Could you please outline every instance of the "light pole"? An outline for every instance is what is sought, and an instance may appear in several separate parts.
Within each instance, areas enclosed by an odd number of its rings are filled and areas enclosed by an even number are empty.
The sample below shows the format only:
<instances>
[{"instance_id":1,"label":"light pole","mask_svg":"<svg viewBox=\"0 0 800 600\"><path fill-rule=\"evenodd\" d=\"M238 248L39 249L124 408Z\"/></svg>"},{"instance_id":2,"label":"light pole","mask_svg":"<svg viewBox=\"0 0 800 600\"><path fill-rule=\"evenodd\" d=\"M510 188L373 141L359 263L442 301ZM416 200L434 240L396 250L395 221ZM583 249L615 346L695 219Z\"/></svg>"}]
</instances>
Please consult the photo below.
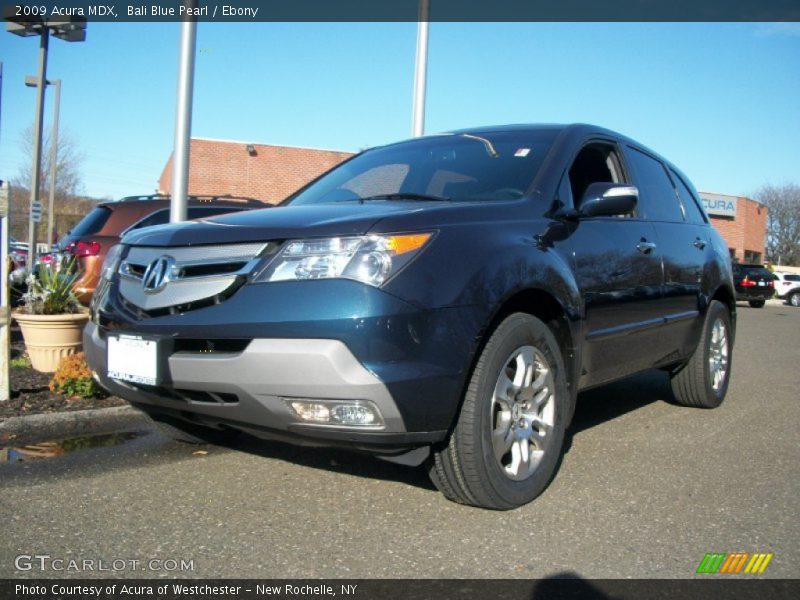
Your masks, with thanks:
<instances>
[{"instance_id":1,"label":"light pole","mask_svg":"<svg viewBox=\"0 0 800 600\"><path fill-rule=\"evenodd\" d=\"M52 246L53 240L54 218L54 202L57 168L57 161L58 139L60 107L61 84L61 80L47 80L45 85L51 85L55 87L55 91L52 129L50 147L50 179L48 209L47 237L46 239L48 246ZM29 76L25 81L26 86L35 88L38 84L37 78Z\"/></svg>"},{"instance_id":2,"label":"light pole","mask_svg":"<svg viewBox=\"0 0 800 600\"><path fill-rule=\"evenodd\" d=\"M191 126L192 114L197 20L191 17L185 17L181 23L179 49L176 113L174 136L173 169L170 209L170 223L186 221L188 206L188 184L190 163ZM196 6L195 0L184 0L184 5L191 8Z\"/></svg>"},{"instance_id":3,"label":"light pole","mask_svg":"<svg viewBox=\"0 0 800 600\"><path fill-rule=\"evenodd\" d=\"M420 0L414 81L412 116L412 137L419 137L423 135L424 130L425 105L427 70L428 39L430 4L430 0Z\"/></svg>"},{"instance_id":4,"label":"light pole","mask_svg":"<svg viewBox=\"0 0 800 600\"><path fill-rule=\"evenodd\" d=\"M32 163L32 171L30 195L28 263L31 269L34 265L36 253L35 224L33 218L34 206L39 204L39 196L41 157L41 138L42 132L47 60L50 32L56 37L69 42L79 42L85 40L86 32L86 19L82 17L69 17L45 21L39 17L22 17L6 16L8 32L24 37L39 36L40 40L38 74L36 78L37 82L36 109L34 124L34 143Z\"/></svg>"}]
</instances>

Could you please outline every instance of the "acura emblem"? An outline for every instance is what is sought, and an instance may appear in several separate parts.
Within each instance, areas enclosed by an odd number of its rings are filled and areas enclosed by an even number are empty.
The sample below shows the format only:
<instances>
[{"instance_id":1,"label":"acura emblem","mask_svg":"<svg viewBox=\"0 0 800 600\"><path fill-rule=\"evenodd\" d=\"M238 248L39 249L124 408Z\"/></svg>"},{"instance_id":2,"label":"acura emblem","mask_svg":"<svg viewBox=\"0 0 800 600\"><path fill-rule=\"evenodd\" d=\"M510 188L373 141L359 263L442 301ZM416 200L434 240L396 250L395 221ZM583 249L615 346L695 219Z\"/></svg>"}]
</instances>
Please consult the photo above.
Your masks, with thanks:
<instances>
[{"instance_id":1,"label":"acura emblem","mask_svg":"<svg viewBox=\"0 0 800 600\"><path fill-rule=\"evenodd\" d=\"M142 282L143 288L146 293L154 293L163 289L166 285L170 281L175 260L169 256L161 256L149 264L144 274Z\"/></svg>"}]
</instances>

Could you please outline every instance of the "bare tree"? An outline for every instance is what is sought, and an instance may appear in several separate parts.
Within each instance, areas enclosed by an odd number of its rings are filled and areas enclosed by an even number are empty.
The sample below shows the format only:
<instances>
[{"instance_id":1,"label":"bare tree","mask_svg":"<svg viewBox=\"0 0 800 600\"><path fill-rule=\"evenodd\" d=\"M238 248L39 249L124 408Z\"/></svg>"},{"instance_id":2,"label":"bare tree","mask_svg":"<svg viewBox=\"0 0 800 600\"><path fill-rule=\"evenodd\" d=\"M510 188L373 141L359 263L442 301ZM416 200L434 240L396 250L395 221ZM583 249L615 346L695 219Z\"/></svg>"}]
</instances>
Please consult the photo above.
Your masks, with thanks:
<instances>
[{"instance_id":1,"label":"bare tree","mask_svg":"<svg viewBox=\"0 0 800 600\"><path fill-rule=\"evenodd\" d=\"M82 190L81 167L84 157L70 131L62 128L59 132L57 147L55 197L62 200L79 194ZM17 176L12 182L16 186L30 188L34 141L33 126L29 126L21 133L19 145L24 159ZM46 129L42 136L40 191L41 198L45 198L49 191L51 166L50 155L51 141L50 130Z\"/></svg>"},{"instance_id":2,"label":"bare tree","mask_svg":"<svg viewBox=\"0 0 800 600\"><path fill-rule=\"evenodd\" d=\"M768 207L767 239L766 248L767 260L775 264L791 266L800 266L800 184L789 183L779 186L765 185L756 192L755 197Z\"/></svg>"},{"instance_id":3,"label":"bare tree","mask_svg":"<svg viewBox=\"0 0 800 600\"><path fill-rule=\"evenodd\" d=\"M84 158L75 139L69 131L62 128L59 132L56 163L55 202L55 231L61 233L74 224L75 220L87 211L87 201L80 196L83 187L81 167ZM33 151L33 125L20 134L19 147L23 160L16 177L12 178L12 196L10 204L12 208L10 217L11 235L23 240L27 239L27 231ZM51 140L49 128L45 128L42 139L40 189L40 200L46 207L49 193L51 166L50 155ZM46 225L47 217L43 216L37 232L37 238L42 241L46 235Z\"/></svg>"}]
</instances>

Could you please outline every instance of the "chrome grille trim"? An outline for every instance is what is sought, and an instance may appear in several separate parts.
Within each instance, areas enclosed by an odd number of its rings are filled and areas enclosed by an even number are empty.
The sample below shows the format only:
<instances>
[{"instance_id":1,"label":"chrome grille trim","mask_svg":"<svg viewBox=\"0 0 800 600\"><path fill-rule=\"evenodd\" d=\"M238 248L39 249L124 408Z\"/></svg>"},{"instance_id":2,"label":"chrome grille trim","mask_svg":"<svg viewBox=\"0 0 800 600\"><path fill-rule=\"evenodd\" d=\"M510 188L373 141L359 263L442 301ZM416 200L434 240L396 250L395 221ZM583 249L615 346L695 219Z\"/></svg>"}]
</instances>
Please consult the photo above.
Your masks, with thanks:
<instances>
[{"instance_id":1,"label":"chrome grille trim","mask_svg":"<svg viewBox=\"0 0 800 600\"><path fill-rule=\"evenodd\" d=\"M260 261L263 253L270 249L270 243L258 242L257 243L204 246L172 247L157 247L137 246L131 247L125 259L121 262L118 272L120 276L119 283L121 295L127 302L145 311L149 311L190 304L218 296L236 284L238 279L250 273ZM148 266L161 257L170 257L174 262L163 290L145 290L143 277ZM203 274L188 275L183 272L186 267L205 266ZM225 266L234 263L246 263L234 272ZM213 272L216 265L220 266L219 272Z\"/></svg>"}]
</instances>

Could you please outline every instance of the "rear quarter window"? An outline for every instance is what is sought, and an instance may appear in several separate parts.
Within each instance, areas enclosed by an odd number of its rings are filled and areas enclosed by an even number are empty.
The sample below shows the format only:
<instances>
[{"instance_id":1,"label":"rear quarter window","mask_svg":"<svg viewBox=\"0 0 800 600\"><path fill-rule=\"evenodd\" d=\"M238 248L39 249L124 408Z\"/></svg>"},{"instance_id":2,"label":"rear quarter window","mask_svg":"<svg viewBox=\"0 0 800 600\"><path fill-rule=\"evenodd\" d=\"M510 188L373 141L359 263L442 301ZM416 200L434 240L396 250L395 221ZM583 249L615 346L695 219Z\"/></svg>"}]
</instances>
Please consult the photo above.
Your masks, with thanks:
<instances>
[{"instance_id":1,"label":"rear quarter window","mask_svg":"<svg viewBox=\"0 0 800 600\"><path fill-rule=\"evenodd\" d=\"M111 209L105 206L98 206L93 209L70 231L70 235L78 237L92 235L96 234L102 230L112 213Z\"/></svg>"},{"instance_id":2,"label":"rear quarter window","mask_svg":"<svg viewBox=\"0 0 800 600\"><path fill-rule=\"evenodd\" d=\"M687 222L694 224L705 224L706 220L699 206L695 196L690 190L681 177L671 169L670 173L675 184L677 192L685 211Z\"/></svg>"}]
</instances>

